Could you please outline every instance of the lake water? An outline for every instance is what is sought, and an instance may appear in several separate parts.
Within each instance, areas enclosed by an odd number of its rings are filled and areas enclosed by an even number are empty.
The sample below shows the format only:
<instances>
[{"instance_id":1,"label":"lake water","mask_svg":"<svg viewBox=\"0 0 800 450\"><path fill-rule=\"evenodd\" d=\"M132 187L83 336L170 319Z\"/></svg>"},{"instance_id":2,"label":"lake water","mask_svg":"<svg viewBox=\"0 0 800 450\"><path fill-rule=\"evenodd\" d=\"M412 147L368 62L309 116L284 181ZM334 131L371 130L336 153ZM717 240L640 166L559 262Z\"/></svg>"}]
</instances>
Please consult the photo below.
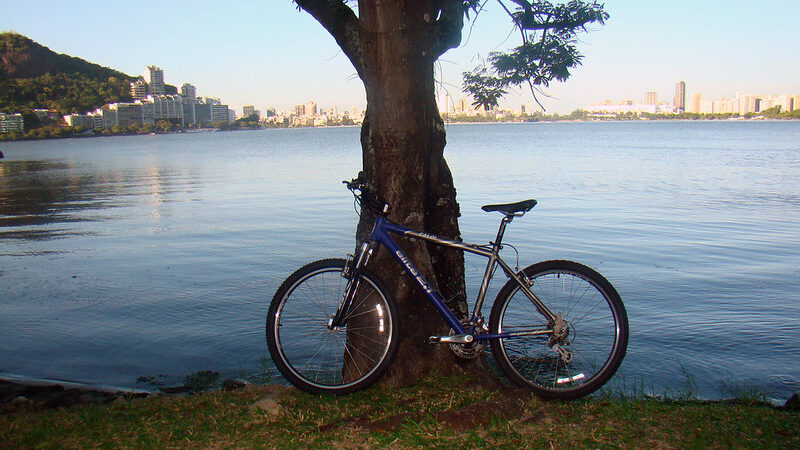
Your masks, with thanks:
<instances>
[{"instance_id":1,"label":"lake water","mask_svg":"<svg viewBox=\"0 0 800 450\"><path fill-rule=\"evenodd\" d=\"M264 314L277 285L294 269L311 260L342 255L353 250L356 217L350 195L339 182L355 176L360 166L359 129L337 128L98 138L0 144L6 158L0 161L0 377L67 380L106 385L152 388L136 379L150 376L150 383L179 384L187 373L214 370L226 376L255 377L270 369L264 336ZM522 265L553 258L575 259L601 271L619 290L629 314L631 335L627 357L613 383L618 389L659 395L690 390L710 399L752 390L784 400L800 387L800 122L748 122L637 122L464 125L449 126L446 156L452 168L462 210L461 227L465 241L484 243L494 237L499 217L479 211L482 204L536 198L540 203L531 213L511 224L505 239L520 251ZM472 282L482 276L482 259L468 259L467 271Z\"/></svg>"}]
</instances>

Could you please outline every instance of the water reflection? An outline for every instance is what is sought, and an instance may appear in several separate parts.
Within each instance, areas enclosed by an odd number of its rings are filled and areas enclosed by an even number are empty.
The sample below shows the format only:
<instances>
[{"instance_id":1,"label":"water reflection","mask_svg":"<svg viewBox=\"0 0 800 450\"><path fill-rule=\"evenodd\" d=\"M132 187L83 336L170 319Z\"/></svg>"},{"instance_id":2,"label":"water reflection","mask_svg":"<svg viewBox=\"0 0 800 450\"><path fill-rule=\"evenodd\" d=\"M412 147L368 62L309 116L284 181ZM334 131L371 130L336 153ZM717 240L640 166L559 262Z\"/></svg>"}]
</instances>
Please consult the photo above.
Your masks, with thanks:
<instances>
[{"instance_id":1,"label":"water reflection","mask_svg":"<svg viewBox=\"0 0 800 450\"><path fill-rule=\"evenodd\" d=\"M34 160L30 161L5 161L0 164L0 239L22 240L39 240L64 238L74 235L86 235L92 232L66 227L48 227L48 225L106 221L114 214L111 210L144 202L152 219L159 219L170 212L165 205L175 193L194 193L197 187L192 173L179 168L165 168L154 166L123 169L103 168L96 165L82 166L60 161Z\"/></svg>"},{"instance_id":2,"label":"water reflection","mask_svg":"<svg viewBox=\"0 0 800 450\"><path fill-rule=\"evenodd\" d=\"M15 227L73 221L68 213L74 203L81 200L81 192L70 175L70 166L64 163L41 161L7 161L0 164L0 227ZM19 236L19 232L14 233L0 232L0 238ZM32 234L37 240L45 238L40 231Z\"/></svg>"}]
</instances>

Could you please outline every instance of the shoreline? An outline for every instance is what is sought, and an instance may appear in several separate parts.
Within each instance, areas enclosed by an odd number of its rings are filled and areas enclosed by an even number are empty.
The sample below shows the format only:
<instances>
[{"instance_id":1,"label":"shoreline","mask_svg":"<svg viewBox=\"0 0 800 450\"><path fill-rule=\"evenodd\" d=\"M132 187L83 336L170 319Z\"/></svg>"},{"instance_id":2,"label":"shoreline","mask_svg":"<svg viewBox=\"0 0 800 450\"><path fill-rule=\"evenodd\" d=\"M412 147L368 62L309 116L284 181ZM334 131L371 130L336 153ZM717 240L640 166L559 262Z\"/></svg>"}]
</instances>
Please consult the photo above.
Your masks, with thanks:
<instances>
[{"instance_id":1,"label":"shoreline","mask_svg":"<svg viewBox=\"0 0 800 450\"><path fill-rule=\"evenodd\" d=\"M119 399L126 400L144 398L160 394L141 390L95 386L86 384L53 380L41 381L0 378L0 414L20 410L35 410L65 407L83 404L111 403Z\"/></svg>"},{"instance_id":2,"label":"shoreline","mask_svg":"<svg viewBox=\"0 0 800 450\"><path fill-rule=\"evenodd\" d=\"M697 119L685 118L663 119L633 118L601 118L550 120L508 120L486 121L443 121L444 126L457 125L525 124L587 123L645 122L735 122L800 122L800 119L790 118L772 118L756 117L752 118L736 117L729 118L703 118ZM15 142L72 139L130 136L144 136L167 135L248 131L259 131L283 129L330 129L361 127L357 125L305 126L277 127L267 127L232 129L205 128L176 130L164 132L130 133L105 134L101 133L83 133L60 136L34 137L21 137L13 139L0 137L0 144L7 142Z\"/></svg>"},{"instance_id":3,"label":"shoreline","mask_svg":"<svg viewBox=\"0 0 800 450\"><path fill-rule=\"evenodd\" d=\"M94 385L75 382L52 380L31 380L8 378L0 378L0 414L24 410L38 410L68 407L87 404L102 404L161 396L174 397L185 397L209 391L229 391L241 389L254 384L234 380L226 380L221 387L196 389L185 385L152 391L140 389ZM784 401L775 399L768 401L762 398L761 403L777 409L796 410L800 409L800 392L797 392ZM704 404L723 404L740 401L736 398L711 400L707 399L694 399L694 401ZM662 401L672 401L665 397ZM263 386L275 384L271 383Z\"/></svg>"},{"instance_id":4,"label":"shoreline","mask_svg":"<svg viewBox=\"0 0 800 450\"><path fill-rule=\"evenodd\" d=\"M184 385L156 387L152 390L127 387L92 384L72 381L45 379L33 379L11 376L0 376L0 414L20 410L38 410L86 404L112 403L118 400L126 401L157 396L182 397L208 391L222 390L227 391L240 389L252 384L240 380L226 379L216 384L219 374L215 372L205 371L188 376ZM210 377L205 384L201 379L203 376Z\"/></svg>"}]
</instances>

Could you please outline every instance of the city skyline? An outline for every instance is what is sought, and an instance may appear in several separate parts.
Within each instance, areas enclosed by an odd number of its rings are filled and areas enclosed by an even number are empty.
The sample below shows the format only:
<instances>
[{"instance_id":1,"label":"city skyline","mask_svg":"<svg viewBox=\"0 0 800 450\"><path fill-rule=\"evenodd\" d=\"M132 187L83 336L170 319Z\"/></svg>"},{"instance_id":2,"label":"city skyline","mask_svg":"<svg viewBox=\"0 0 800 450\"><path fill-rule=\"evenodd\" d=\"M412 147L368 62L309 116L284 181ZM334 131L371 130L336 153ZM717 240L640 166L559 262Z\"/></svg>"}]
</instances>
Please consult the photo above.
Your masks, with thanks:
<instances>
[{"instance_id":1,"label":"city skyline","mask_svg":"<svg viewBox=\"0 0 800 450\"><path fill-rule=\"evenodd\" d=\"M130 10L123 4L89 1L74 5L46 1L44 7L31 8L29 1L4 0L0 31L13 31L23 34L59 53L64 53L135 75L151 64L166 70L166 82L180 87L185 82L197 87L198 94L222 98L238 112L244 105L285 110L311 99L320 104L345 108L365 106L363 87L350 64L324 29L305 12L297 11L292 1L248 2L234 6L212 2L140 2L139 7L171 19L165 22L154 16L143 20L125 20ZM664 4L610 0L604 4L611 17L605 27L595 27L590 33L581 35L579 48L586 57L567 82L554 84L545 91L553 98L539 97L549 112L567 113L598 99L631 97L654 91L659 99L671 99L676 80L687 80L687 96L699 90L712 99L744 90L761 93L799 92L800 84L794 74L800 72L800 51L786 44L784 34L775 30L791 30L800 12L800 2L765 0L756 11L741 1L709 1L698 4L682 0ZM473 67L490 52L516 46L507 17L491 2L475 23L465 25L462 46L445 54L437 65L437 79L453 99L462 98L460 73ZM501 107L512 109L533 102L530 93L522 90L501 101Z\"/></svg>"},{"instance_id":2,"label":"city skyline","mask_svg":"<svg viewBox=\"0 0 800 450\"><path fill-rule=\"evenodd\" d=\"M608 98L592 103L587 103L583 109L592 112L682 112L712 114L734 113L743 114L763 111L777 106L781 106L781 111L786 112L800 109L800 88L792 92L760 92L749 89L738 89L733 93L725 93L717 98L705 94L703 90L693 89L690 83L682 80L674 84L674 93L671 100L659 97L656 91L646 91L641 96L631 95L614 100Z\"/></svg>"},{"instance_id":3,"label":"city skyline","mask_svg":"<svg viewBox=\"0 0 800 450\"><path fill-rule=\"evenodd\" d=\"M622 106L621 111L668 112L667 105L672 112L713 113L739 113L754 112L780 105L785 112L800 109L800 89L795 93L763 93L751 94L749 90L738 89L734 95L726 95L710 100L700 91L691 91L687 89L687 82L683 80L674 83L674 92L671 102L664 101L658 95L658 91L648 91L643 94L644 102L634 100L635 96L629 96L615 102L609 98L593 104L587 102L585 107L579 107L575 110L602 111L598 106L605 105ZM244 104L239 110L231 109L236 117L247 117L256 112L261 116L261 108L265 111L271 110L273 115L282 116L317 116L318 105L312 98L304 103L295 102L291 107L281 108L271 105ZM149 87L151 79L155 78L157 86L154 93L163 94L165 82L164 69L149 65L137 82L131 83L131 92L135 100L141 98L134 93L144 88L137 85L144 81L144 87ZM440 112L466 111L475 108L464 94L454 100L447 91L441 90L437 94ZM338 115L338 110L350 110L351 116L356 116L361 108L357 106L326 105L327 115ZM184 81L179 90L180 95L193 101L196 95L196 86ZM531 102L514 106L510 104L498 109L509 111L535 111L536 107ZM309 114L296 112L298 108L307 108L313 104L314 113ZM766 107L759 108L756 102L761 100ZM740 97L745 98L748 105L743 105ZM788 97L781 103L777 97ZM734 102L735 106L726 105L725 102ZM219 97L205 96L218 101Z\"/></svg>"}]
</instances>

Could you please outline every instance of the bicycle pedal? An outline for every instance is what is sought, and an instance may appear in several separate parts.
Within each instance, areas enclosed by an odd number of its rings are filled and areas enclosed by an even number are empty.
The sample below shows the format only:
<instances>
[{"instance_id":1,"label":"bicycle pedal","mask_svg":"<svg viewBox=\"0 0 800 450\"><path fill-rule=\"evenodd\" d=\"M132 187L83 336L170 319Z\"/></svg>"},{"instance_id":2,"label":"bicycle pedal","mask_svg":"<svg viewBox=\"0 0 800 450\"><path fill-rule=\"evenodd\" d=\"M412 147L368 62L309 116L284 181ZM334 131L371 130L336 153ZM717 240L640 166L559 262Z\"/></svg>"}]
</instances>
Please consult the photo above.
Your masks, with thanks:
<instances>
[{"instance_id":1,"label":"bicycle pedal","mask_svg":"<svg viewBox=\"0 0 800 450\"><path fill-rule=\"evenodd\" d=\"M443 343L448 344L468 344L474 342L474 336L469 334L463 334L459 335L437 336L430 336L428 339L428 343L431 344Z\"/></svg>"}]
</instances>

